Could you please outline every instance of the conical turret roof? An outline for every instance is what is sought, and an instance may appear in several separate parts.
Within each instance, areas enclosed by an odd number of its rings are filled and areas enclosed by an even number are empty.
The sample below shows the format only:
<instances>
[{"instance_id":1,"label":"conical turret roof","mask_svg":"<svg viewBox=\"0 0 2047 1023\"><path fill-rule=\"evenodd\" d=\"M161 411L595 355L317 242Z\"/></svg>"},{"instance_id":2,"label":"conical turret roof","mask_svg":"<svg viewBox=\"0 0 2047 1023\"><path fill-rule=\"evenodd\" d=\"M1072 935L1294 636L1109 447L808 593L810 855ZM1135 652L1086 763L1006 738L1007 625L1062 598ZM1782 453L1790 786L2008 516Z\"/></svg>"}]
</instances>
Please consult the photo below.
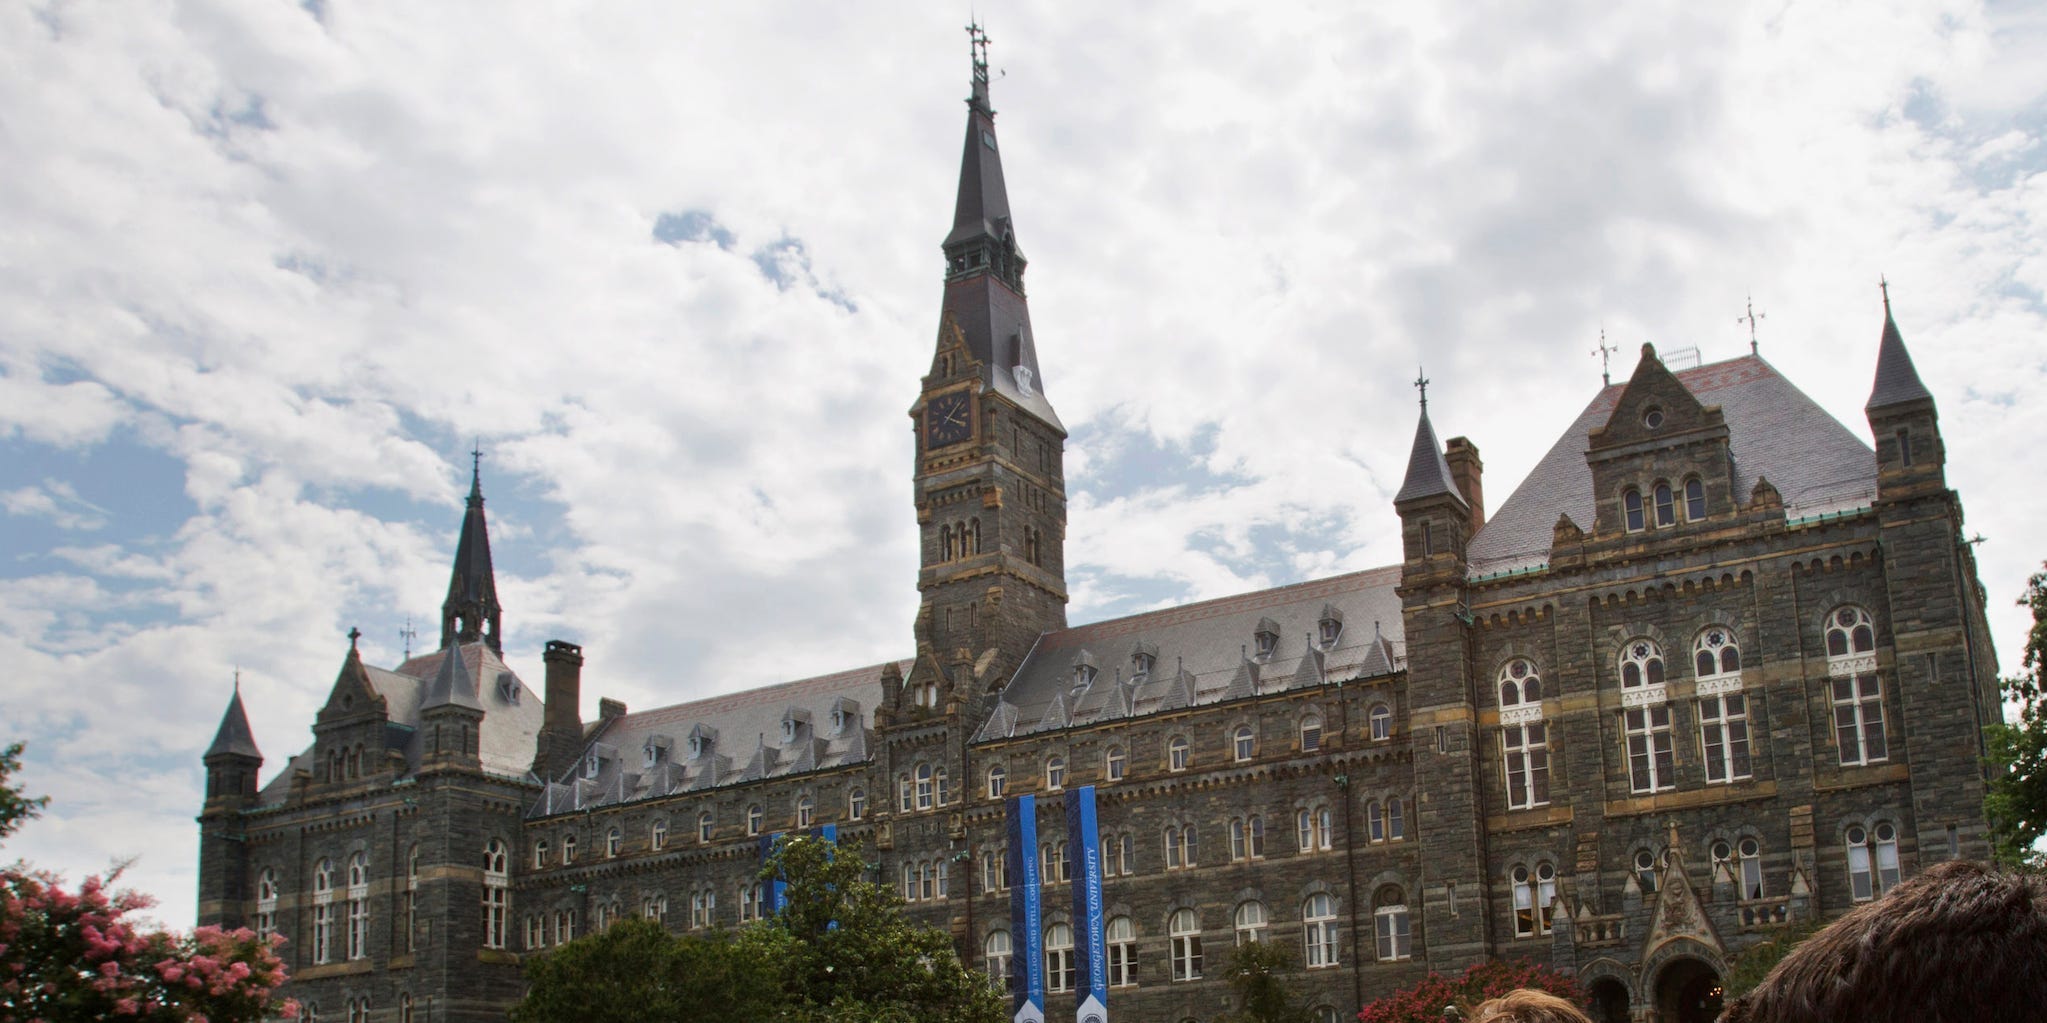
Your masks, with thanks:
<instances>
[{"instance_id":1,"label":"conical turret roof","mask_svg":"<svg viewBox=\"0 0 2047 1023\"><path fill-rule=\"evenodd\" d=\"M203 756L208 759L218 756L228 755L243 756L262 759L254 740L237 684L212 743Z\"/></svg>"}]
</instances>

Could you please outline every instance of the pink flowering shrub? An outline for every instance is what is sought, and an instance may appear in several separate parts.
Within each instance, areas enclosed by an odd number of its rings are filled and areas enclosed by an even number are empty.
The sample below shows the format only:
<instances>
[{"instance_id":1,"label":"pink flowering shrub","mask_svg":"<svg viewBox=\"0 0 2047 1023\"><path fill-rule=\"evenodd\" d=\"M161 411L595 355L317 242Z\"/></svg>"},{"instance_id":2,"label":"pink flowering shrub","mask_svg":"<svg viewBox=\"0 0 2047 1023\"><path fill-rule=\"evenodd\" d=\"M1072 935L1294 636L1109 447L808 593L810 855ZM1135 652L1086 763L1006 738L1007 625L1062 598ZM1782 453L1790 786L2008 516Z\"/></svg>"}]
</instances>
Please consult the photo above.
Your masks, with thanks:
<instances>
[{"instance_id":1,"label":"pink flowering shrub","mask_svg":"<svg viewBox=\"0 0 2047 1023\"><path fill-rule=\"evenodd\" d=\"M297 1003L272 998L285 979L284 966L273 950L282 937L260 938L250 931L202 927L189 934L141 930L124 918L153 904L146 895L107 889L111 878L86 877L76 893L65 891L54 874L26 870L18 866L0 868L0 1023L68 1023L72 1021L133 1020L143 1023L248 1023L270 1017L297 1018Z\"/></svg>"},{"instance_id":2,"label":"pink flowering shrub","mask_svg":"<svg viewBox=\"0 0 2047 1023\"><path fill-rule=\"evenodd\" d=\"M1446 977L1433 971L1410 988L1393 993L1366 1005L1357 1018L1363 1023L1441 1023L1445 1006L1454 1004L1467 1012L1476 1004L1520 988L1537 988L1581 1005L1585 1000L1574 979L1539 963L1525 960L1492 960L1471 965L1462 974Z\"/></svg>"}]
</instances>

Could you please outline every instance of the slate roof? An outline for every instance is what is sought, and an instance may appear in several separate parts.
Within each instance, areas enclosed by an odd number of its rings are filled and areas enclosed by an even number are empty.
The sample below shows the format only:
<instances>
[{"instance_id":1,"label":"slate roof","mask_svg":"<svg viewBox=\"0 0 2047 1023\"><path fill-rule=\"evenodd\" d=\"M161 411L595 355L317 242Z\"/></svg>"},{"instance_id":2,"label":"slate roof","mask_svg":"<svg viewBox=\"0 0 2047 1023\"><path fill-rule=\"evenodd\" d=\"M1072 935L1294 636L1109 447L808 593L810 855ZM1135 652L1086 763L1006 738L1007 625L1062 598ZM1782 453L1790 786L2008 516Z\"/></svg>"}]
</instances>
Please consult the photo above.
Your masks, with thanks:
<instances>
[{"instance_id":1,"label":"slate roof","mask_svg":"<svg viewBox=\"0 0 2047 1023\"><path fill-rule=\"evenodd\" d=\"M888 664L877 665L629 714L597 725L578 765L562 778L551 779L529 815L541 816L668 795L675 792L795 774L866 761L872 758L871 712L881 701L881 677ZM598 763L594 775L586 769L593 755ZM907 672L910 661L894 665Z\"/></svg>"},{"instance_id":2,"label":"slate roof","mask_svg":"<svg viewBox=\"0 0 2047 1023\"><path fill-rule=\"evenodd\" d=\"M1886 299L1885 305L1886 317L1880 342L1876 373L1871 395L1866 404L1865 412L1918 400L1931 400L1930 392L1924 386L1905 346Z\"/></svg>"},{"instance_id":3,"label":"slate roof","mask_svg":"<svg viewBox=\"0 0 2047 1023\"><path fill-rule=\"evenodd\" d=\"M1675 376L1703 405L1721 407L1729 433L1737 499L1746 500L1758 477L1766 477L1782 496L1790 518L1867 506L1876 498L1875 454L1863 441L1759 357L1752 355L1676 372ZM1472 577L1546 564L1559 512L1566 513L1582 528L1591 528L1595 507L1590 470L1585 459L1590 431L1605 425L1626 385L1620 382L1603 388L1471 541L1466 555Z\"/></svg>"},{"instance_id":4,"label":"slate roof","mask_svg":"<svg viewBox=\"0 0 2047 1023\"><path fill-rule=\"evenodd\" d=\"M448 608L476 607L494 609L499 606L495 588L483 498L480 487L480 470L473 467L472 489L468 496L445 604Z\"/></svg>"},{"instance_id":5,"label":"slate roof","mask_svg":"<svg viewBox=\"0 0 2047 1023\"><path fill-rule=\"evenodd\" d=\"M1324 684L1328 681L1390 674L1404 661L1397 565L1088 624L1044 634L1006 686L993 713L976 734L975 742ZM1335 644L1320 645L1320 623L1328 615L1343 623ZM1278 639L1271 656L1257 657L1257 633L1267 629ZM1139 676L1132 656L1141 651L1152 658L1151 670ZM1076 664L1093 666L1093 680L1077 685Z\"/></svg>"},{"instance_id":6,"label":"slate roof","mask_svg":"<svg viewBox=\"0 0 2047 1023\"><path fill-rule=\"evenodd\" d=\"M529 775L544 714L543 701L486 644L479 642L459 646L462 684L476 706L484 711L479 738L479 754L484 770L516 778ZM408 774L417 770L420 760L419 722L433 678L441 673L446 651L436 651L413 658L391 670L364 664L364 672L376 694L386 701L386 750L397 749L405 755ZM296 768L317 769L310 747L293 758L259 795L266 805L281 802L289 795L290 781Z\"/></svg>"},{"instance_id":7,"label":"slate roof","mask_svg":"<svg viewBox=\"0 0 2047 1023\"><path fill-rule=\"evenodd\" d=\"M1436 436L1424 405L1420 415L1403 485L1394 498L1396 504L1415 499L1449 493L1461 506L1466 503L1455 482Z\"/></svg>"},{"instance_id":8,"label":"slate roof","mask_svg":"<svg viewBox=\"0 0 2047 1023\"><path fill-rule=\"evenodd\" d=\"M261 759L261 755L254 741L237 685L214 739L202 759L210 758L220 755L239 755Z\"/></svg>"}]
</instances>

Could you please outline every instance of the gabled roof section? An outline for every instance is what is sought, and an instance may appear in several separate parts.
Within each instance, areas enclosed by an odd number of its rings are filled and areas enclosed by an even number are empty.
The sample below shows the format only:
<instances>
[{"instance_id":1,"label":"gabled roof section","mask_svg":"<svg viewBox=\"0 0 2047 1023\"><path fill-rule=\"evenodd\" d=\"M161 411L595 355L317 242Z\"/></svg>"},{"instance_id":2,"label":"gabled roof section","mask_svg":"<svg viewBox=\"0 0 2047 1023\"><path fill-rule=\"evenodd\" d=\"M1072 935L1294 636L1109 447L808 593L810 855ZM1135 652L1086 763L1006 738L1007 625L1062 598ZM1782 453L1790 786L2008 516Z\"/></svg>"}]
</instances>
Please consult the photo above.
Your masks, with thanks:
<instances>
[{"instance_id":1,"label":"gabled roof section","mask_svg":"<svg viewBox=\"0 0 2047 1023\"><path fill-rule=\"evenodd\" d=\"M1461 507L1469 507L1456 485L1431 423L1424 403L1421 410L1404 482L1393 500L1398 504L1413 500L1447 494Z\"/></svg>"},{"instance_id":2,"label":"gabled roof section","mask_svg":"<svg viewBox=\"0 0 2047 1023\"><path fill-rule=\"evenodd\" d=\"M1401 602L1395 592L1401 569L1393 566L1130 616L1046 633L1006 685L990 717L979 727L974 741L986 741L1127 717L1136 717L1316 684L1366 677L1365 665L1397 656L1394 642L1378 637L1385 647L1377 652L1363 629L1345 629L1330 648L1311 642L1306 655L1322 662L1316 667L1289 646L1314 636L1326 611L1333 606L1351 621L1401 622ZM1085 697L1075 702L1071 693L1074 659L1083 651L1141 651L1154 659L1152 671L1125 681L1098 677ZM1281 639L1278 653L1263 667L1246 655L1246 640L1268 618Z\"/></svg>"},{"instance_id":3,"label":"gabled roof section","mask_svg":"<svg viewBox=\"0 0 2047 1023\"><path fill-rule=\"evenodd\" d=\"M1884 300L1885 320L1880 342L1875 378L1871 394L1865 406L1866 413L1921 400L1930 401L1932 396L1921 381L1893 317L1887 295Z\"/></svg>"},{"instance_id":4,"label":"gabled roof section","mask_svg":"<svg viewBox=\"0 0 2047 1023\"><path fill-rule=\"evenodd\" d=\"M484 715L479 730L479 759L484 770L510 778L528 777L544 715L544 703L488 645L478 642L419 655L390 670L367 664L353 657L371 694L382 702L386 717L385 750L404 754L409 772L417 769L421 756L419 723L430 693L446 665L458 659L467 682L465 688ZM259 794L264 804L275 804L288 797L291 774L296 767L313 767L309 750L290 761ZM444 681L452 691L458 682L452 676Z\"/></svg>"},{"instance_id":5,"label":"gabled roof section","mask_svg":"<svg viewBox=\"0 0 2047 1023\"><path fill-rule=\"evenodd\" d=\"M261 759L261 754L256 745L247 719L237 683L230 701L212 743L203 756L202 760L220 756L240 756Z\"/></svg>"},{"instance_id":6,"label":"gabled roof section","mask_svg":"<svg viewBox=\"0 0 2047 1023\"><path fill-rule=\"evenodd\" d=\"M1788 515L1794 517L1869 505L1876 494L1876 465L1872 449L1760 357L1751 355L1676 372L1673 377L1701 404L1720 407L1734 464L1734 494L1748 495L1763 476L1781 493ZM1591 434L1611 419L1626 385L1603 387L1474 538L1466 552L1472 577L1546 564L1560 514L1578 523L1595 522L1595 497L1587 459Z\"/></svg>"},{"instance_id":7,"label":"gabled roof section","mask_svg":"<svg viewBox=\"0 0 2047 1023\"><path fill-rule=\"evenodd\" d=\"M372 683L358 650L352 640L350 648L331 688L328 698L317 716L317 720L324 721L339 718L350 718L375 710L380 696Z\"/></svg>"},{"instance_id":8,"label":"gabled roof section","mask_svg":"<svg viewBox=\"0 0 2047 1023\"><path fill-rule=\"evenodd\" d=\"M627 714L603 724L568 775L547 780L548 789L529 811L534 816L661 797L675 792L703 790L736 783L794 775L870 761L874 740L862 709L880 706L883 664ZM834 710L849 714L842 729L830 726ZM597 753L598 767L594 777L588 773L589 755ZM785 738L784 720L801 724ZM895 662L898 672L908 667L908 662Z\"/></svg>"},{"instance_id":9,"label":"gabled roof section","mask_svg":"<svg viewBox=\"0 0 2047 1023\"><path fill-rule=\"evenodd\" d=\"M1606 421L1588 435L1588 449L1598 451L1642 443L1669 444L1678 436L1693 436L1725 426L1720 409L1708 407L1671 372L1656 353L1652 345L1644 343L1637 366L1624 385ZM1654 413L1656 426L1649 425L1649 416Z\"/></svg>"}]
</instances>

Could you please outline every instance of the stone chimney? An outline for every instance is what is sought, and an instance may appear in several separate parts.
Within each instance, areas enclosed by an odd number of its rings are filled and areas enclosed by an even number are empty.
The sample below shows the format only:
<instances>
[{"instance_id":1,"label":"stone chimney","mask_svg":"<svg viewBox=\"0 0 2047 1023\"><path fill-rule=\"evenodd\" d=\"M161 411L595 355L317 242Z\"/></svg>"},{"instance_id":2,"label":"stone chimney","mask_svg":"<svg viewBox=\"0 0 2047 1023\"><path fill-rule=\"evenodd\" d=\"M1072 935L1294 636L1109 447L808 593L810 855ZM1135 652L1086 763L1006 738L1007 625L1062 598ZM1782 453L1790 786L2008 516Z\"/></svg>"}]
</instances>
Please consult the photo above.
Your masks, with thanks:
<instances>
[{"instance_id":1,"label":"stone chimney","mask_svg":"<svg viewBox=\"0 0 2047 1023\"><path fill-rule=\"evenodd\" d=\"M1444 457L1454 481L1470 508L1471 532L1474 536L1483 526L1485 520L1481 478L1483 466L1476 446L1466 437L1456 437L1448 440L1445 446Z\"/></svg>"},{"instance_id":2,"label":"stone chimney","mask_svg":"<svg viewBox=\"0 0 2047 1023\"><path fill-rule=\"evenodd\" d=\"M584 743L583 728L580 712L580 677L584 659L581 646L560 640L550 640L545 645L543 655L545 671L544 721L537 744L534 771L545 781L555 781L571 770L581 756Z\"/></svg>"}]
</instances>

